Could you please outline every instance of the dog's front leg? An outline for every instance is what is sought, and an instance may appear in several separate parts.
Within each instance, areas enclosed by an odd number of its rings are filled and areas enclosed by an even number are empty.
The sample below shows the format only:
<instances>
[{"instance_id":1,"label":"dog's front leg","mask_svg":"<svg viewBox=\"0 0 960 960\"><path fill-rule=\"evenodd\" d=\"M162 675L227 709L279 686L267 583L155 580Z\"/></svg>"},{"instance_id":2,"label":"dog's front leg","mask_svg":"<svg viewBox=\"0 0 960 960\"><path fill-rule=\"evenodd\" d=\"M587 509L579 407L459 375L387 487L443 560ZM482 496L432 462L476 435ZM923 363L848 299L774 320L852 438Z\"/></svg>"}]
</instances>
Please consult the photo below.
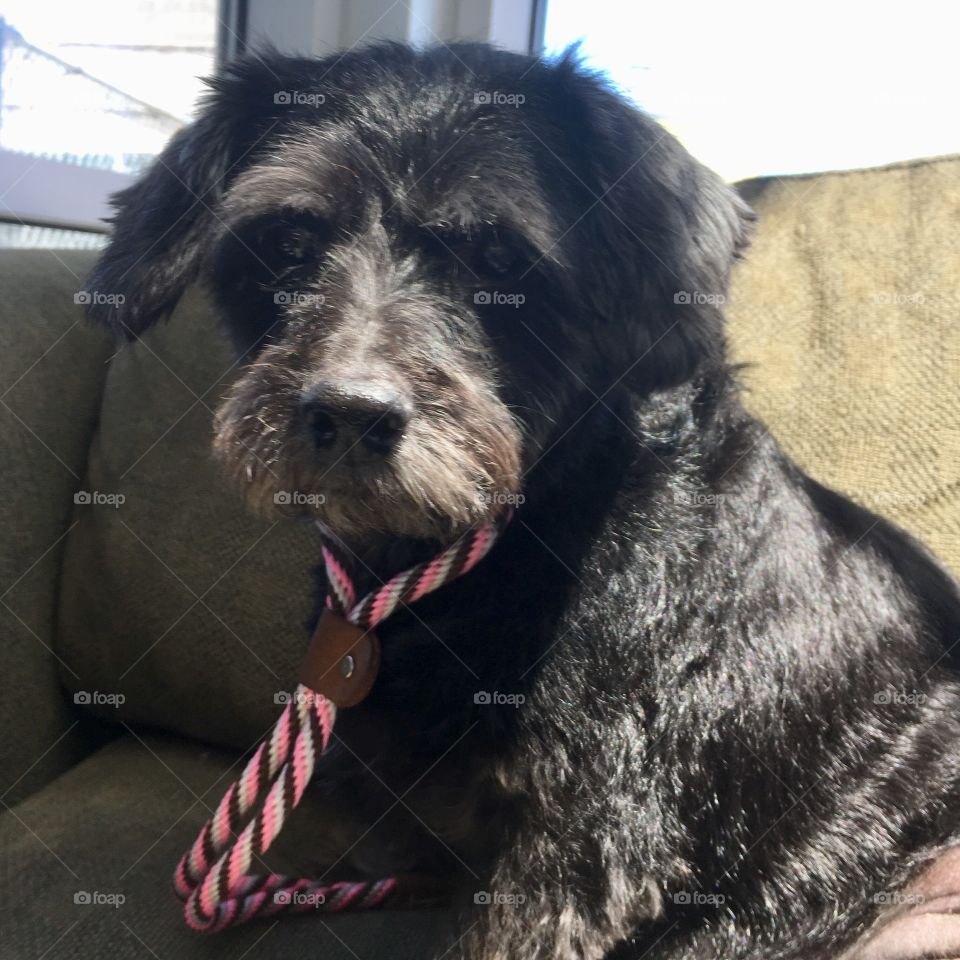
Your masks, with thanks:
<instances>
[{"instance_id":1,"label":"dog's front leg","mask_svg":"<svg viewBox=\"0 0 960 960\"><path fill-rule=\"evenodd\" d=\"M576 717L574 709L560 717L555 706L545 711L536 706L533 712L540 722L546 716L565 724L563 731L552 725L529 729L500 778L512 793L521 797L517 823L494 865L487 888L475 892L462 943L464 960L600 960L644 923L656 919L662 912L660 892L643 864L647 857L638 823L638 795L633 757L643 737L638 717Z\"/></svg>"},{"instance_id":2,"label":"dog's front leg","mask_svg":"<svg viewBox=\"0 0 960 960\"><path fill-rule=\"evenodd\" d=\"M519 838L516 847L501 861L488 890L475 893L475 908L468 920L462 942L465 960L601 960L641 924L658 916L661 901L651 881L615 871L595 887L585 871L563 861L571 854L541 837ZM540 860L534 867L529 861Z\"/></svg>"}]
</instances>

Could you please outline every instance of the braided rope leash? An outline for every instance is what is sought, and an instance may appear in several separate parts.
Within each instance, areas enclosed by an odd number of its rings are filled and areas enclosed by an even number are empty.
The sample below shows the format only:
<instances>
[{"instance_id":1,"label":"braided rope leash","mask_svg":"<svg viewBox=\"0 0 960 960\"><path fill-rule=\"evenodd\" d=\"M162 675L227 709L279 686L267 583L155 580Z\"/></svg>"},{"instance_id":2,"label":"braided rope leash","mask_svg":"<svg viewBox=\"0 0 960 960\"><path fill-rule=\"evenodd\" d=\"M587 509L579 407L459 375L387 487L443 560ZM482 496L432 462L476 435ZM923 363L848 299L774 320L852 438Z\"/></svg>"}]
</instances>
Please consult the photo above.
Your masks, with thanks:
<instances>
[{"instance_id":1,"label":"braided rope leash","mask_svg":"<svg viewBox=\"0 0 960 960\"><path fill-rule=\"evenodd\" d=\"M271 874L248 874L253 859L267 851L302 798L318 759L328 745L338 709L331 699L301 681L269 735L257 748L238 780L227 790L212 817L206 822L192 847L182 856L174 875L174 891L184 903L185 921L198 932L216 932L252 919L287 912L318 910L325 912L372 908L401 899L404 890L400 878L391 877L372 882L333 882ZM329 544L322 547L329 589L322 621L331 618L354 626L354 635L369 642L373 628L402 605L410 603L472 569L489 552L510 515L505 513L499 522L476 529L430 560L407 569L357 602L356 589L346 563ZM353 657L347 652L339 663L341 675L347 678L353 670ZM377 669L374 664L370 678L371 686Z\"/></svg>"}]
</instances>

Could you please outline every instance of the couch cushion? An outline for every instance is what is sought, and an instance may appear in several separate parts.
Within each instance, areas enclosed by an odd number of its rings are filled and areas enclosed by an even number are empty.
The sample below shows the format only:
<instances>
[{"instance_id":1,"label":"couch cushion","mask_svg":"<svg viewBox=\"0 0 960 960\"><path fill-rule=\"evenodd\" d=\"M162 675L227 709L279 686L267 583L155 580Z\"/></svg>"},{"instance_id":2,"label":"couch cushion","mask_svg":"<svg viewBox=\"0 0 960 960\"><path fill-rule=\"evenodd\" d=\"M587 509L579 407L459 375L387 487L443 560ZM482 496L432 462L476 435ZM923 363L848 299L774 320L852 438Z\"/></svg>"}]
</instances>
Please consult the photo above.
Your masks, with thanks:
<instances>
[{"instance_id":1,"label":"couch cushion","mask_svg":"<svg viewBox=\"0 0 960 960\"><path fill-rule=\"evenodd\" d=\"M449 919L440 911L388 911L325 916L301 916L258 922L213 936L196 935L187 928L171 885L172 870L238 770L232 756L157 736L125 734L0 818L0 897L5 907L0 952L5 960L34 960L42 956L66 960L141 960L145 957L210 960L227 956L256 960L279 957L322 957L326 960L375 960L379 958L424 958L449 935ZM291 865L273 857L269 866L284 869Z\"/></svg>"},{"instance_id":2,"label":"couch cushion","mask_svg":"<svg viewBox=\"0 0 960 960\"><path fill-rule=\"evenodd\" d=\"M85 325L74 301L93 260L89 252L4 250L0 256L0 458L4 477L0 502L0 670L4 683L4 696L0 700L0 794L8 804L18 801L68 766L87 750L73 706L65 697L58 678L76 669L62 651L59 665L54 656L56 600L60 567L73 508L73 492L82 486L88 448L97 422L101 391L112 346Z\"/></svg>"},{"instance_id":3,"label":"couch cushion","mask_svg":"<svg viewBox=\"0 0 960 960\"><path fill-rule=\"evenodd\" d=\"M142 342L122 349L112 361L103 400L100 426L89 454L89 490L119 497L112 502L77 506L66 558L60 620L60 649L80 675L64 677L69 686L90 694L91 708L109 718L144 722L216 743L247 749L260 737L278 711L274 695L289 689L307 640L306 625L317 589L311 570L319 560L319 545L314 528L290 521L268 522L252 518L209 458L212 412L234 373L232 358L199 293L185 300L169 325L149 332Z\"/></svg>"},{"instance_id":4,"label":"couch cushion","mask_svg":"<svg viewBox=\"0 0 960 960\"><path fill-rule=\"evenodd\" d=\"M747 261L736 271L730 305L733 358L754 364L743 372L748 406L768 424L791 456L814 477L911 530L960 574L960 238L960 157L946 157L875 169L749 181L740 188L762 219Z\"/></svg>"}]
</instances>

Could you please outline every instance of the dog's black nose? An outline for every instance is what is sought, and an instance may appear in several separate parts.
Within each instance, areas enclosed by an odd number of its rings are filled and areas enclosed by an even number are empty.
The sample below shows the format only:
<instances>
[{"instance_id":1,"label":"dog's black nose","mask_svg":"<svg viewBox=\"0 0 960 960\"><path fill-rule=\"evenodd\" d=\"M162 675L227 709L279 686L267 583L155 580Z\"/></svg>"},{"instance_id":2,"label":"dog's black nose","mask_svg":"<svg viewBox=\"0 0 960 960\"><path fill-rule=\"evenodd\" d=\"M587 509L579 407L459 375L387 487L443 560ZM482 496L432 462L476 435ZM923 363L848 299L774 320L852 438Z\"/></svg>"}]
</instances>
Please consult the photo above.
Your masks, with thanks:
<instances>
[{"instance_id":1,"label":"dog's black nose","mask_svg":"<svg viewBox=\"0 0 960 960\"><path fill-rule=\"evenodd\" d=\"M306 392L303 399L303 411L306 425L319 449L331 448L338 443L344 451L360 445L364 450L381 456L390 453L399 442L411 416L411 405L393 385L371 382L347 381L324 381L315 385Z\"/></svg>"}]
</instances>

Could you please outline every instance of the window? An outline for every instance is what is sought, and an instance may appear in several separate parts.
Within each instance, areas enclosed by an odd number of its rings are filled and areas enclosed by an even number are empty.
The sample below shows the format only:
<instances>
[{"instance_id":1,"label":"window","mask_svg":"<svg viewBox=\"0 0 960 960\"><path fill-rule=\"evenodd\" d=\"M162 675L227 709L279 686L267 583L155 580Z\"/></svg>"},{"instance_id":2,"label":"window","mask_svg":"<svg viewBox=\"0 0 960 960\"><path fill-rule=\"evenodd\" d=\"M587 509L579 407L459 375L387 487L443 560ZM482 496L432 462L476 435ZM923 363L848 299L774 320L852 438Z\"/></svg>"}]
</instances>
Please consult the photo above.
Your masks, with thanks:
<instances>
[{"instance_id":1,"label":"window","mask_svg":"<svg viewBox=\"0 0 960 960\"><path fill-rule=\"evenodd\" d=\"M876 165L960 150L960 134L956 98L960 85L960 60L955 49L960 30L960 5L934 0L916 0L909 4L853 3L813 0L800 4L772 4L763 0L736 0L726 3L684 0L657 3L598 0L547 0L543 33L545 52L554 53L580 38L586 61L607 71L619 87L681 139L694 155L729 179Z\"/></svg>"},{"instance_id":2,"label":"window","mask_svg":"<svg viewBox=\"0 0 960 960\"><path fill-rule=\"evenodd\" d=\"M217 0L101 0L91 5L69 0L0 0L0 179L3 197L0 217L34 223L61 223L94 226L105 212L104 197L144 169L175 131L190 119L205 76L213 72L218 29Z\"/></svg>"}]
</instances>

